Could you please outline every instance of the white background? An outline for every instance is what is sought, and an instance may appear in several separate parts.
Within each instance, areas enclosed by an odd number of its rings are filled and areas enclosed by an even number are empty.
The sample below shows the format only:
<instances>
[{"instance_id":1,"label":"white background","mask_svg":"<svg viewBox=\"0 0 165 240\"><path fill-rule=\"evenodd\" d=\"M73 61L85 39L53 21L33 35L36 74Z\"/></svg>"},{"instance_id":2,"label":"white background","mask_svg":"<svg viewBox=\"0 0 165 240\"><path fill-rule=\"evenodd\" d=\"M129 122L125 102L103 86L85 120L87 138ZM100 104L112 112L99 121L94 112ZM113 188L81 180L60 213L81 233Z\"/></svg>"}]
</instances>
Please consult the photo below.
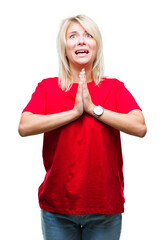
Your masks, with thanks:
<instances>
[{"instance_id":1,"label":"white background","mask_svg":"<svg viewBox=\"0 0 165 240\"><path fill-rule=\"evenodd\" d=\"M42 240L40 221L40 212L37 195L38 187L42 181L45 173L42 163L42 135L24 138L19 137L17 130L21 112L29 100L38 82L44 78L57 76L58 72L56 45L56 38L60 23L63 18L81 13L90 16L98 25L103 35L105 63L105 75L115 77L124 82L143 110L148 128L147 136L142 139L122 134L122 141L124 160L125 188L125 196L126 200L121 240L139 240L165 239L164 226L165 202L165 173L165 156L164 152L165 144L164 138L165 130L164 98L165 64L165 18L163 0L135 0L93 1L85 0L81 1L73 0L68 1L38 0L7 0L0 3L0 93L1 115L0 120L1 124L0 193L0 214L1 222L0 239L6 240L10 239L25 240L33 239Z\"/></svg>"}]
</instances>

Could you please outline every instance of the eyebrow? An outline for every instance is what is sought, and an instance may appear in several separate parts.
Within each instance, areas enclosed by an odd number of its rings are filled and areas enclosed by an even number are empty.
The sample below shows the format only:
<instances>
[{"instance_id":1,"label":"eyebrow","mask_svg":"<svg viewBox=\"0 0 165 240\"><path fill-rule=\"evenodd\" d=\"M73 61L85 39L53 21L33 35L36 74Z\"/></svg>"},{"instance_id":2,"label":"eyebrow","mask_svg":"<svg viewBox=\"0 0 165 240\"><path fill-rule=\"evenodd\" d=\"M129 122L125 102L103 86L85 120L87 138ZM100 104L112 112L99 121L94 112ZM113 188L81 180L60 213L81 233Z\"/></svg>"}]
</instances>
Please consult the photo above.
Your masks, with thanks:
<instances>
[{"instance_id":1,"label":"eyebrow","mask_svg":"<svg viewBox=\"0 0 165 240\"><path fill-rule=\"evenodd\" d=\"M77 33L77 31L72 31L68 33L68 35L73 33Z\"/></svg>"},{"instance_id":2,"label":"eyebrow","mask_svg":"<svg viewBox=\"0 0 165 240\"><path fill-rule=\"evenodd\" d=\"M72 31L67 34L68 35L75 33L79 33L76 31ZM88 33L86 30L83 32Z\"/></svg>"}]
</instances>

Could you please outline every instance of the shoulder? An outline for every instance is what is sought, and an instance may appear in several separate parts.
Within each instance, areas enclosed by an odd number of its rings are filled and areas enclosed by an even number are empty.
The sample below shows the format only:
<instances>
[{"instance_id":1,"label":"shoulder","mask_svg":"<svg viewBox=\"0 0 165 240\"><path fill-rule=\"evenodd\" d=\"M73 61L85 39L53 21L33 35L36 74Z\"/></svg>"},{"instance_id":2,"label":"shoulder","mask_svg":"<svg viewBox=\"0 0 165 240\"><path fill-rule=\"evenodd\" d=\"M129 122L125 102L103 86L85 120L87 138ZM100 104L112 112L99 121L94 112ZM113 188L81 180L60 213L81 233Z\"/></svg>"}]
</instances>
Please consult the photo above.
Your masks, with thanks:
<instances>
[{"instance_id":1,"label":"shoulder","mask_svg":"<svg viewBox=\"0 0 165 240\"><path fill-rule=\"evenodd\" d=\"M108 86L112 88L112 87L115 88L113 87L117 88L120 88L124 86L124 83L121 81L120 81L116 78L103 77L100 83L100 85L104 85L105 87L109 87Z\"/></svg>"},{"instance_id":2,"label":"shoulder","mask_svg":"<svg viewBox=\"0 0 165 240\"><path fill-rule=\"evenodd\" d=\"M40 85L44 87L48 87L51 86L51 87L59 85L58 84L58 77L53 77L49 78L46 78L42 80L39 84Z\"/></svg>"},{"instance_id":3,"label":"shoulder","mask_svg":"<svg viewBox=\"0 0 165 240\"><path fill-rule=\"evenodd\" d=\"M58 88L59 90L58 77L52 77L50 78L46 78L42 80L42 81L38 83L38 87L43 89L47 92L50 92L48 93L56 91Z\"/></svg>"}]
</instances>

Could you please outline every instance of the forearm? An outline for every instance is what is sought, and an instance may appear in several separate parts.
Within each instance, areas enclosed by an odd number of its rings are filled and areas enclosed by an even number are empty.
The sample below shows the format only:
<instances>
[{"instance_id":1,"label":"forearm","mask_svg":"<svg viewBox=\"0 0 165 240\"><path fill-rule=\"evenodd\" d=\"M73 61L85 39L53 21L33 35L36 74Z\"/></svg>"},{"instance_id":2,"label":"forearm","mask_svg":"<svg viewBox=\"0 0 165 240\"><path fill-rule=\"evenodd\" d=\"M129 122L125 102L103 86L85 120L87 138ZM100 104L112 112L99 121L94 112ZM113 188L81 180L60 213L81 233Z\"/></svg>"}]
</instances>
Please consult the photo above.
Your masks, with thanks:
<instances>
[{"instance_id":1,"label":"forearm","mask_svg":"<svg viewBox=\"0 0 165 240\"><path fill-rule=\"evenodd\" d=\"M143 115L141 111L139 110L134 110L127 114L124 114L115 112L105 109L104 108L104 113L97 119L100 121L118 130L128 134L140 137L144 137L146 133L146 127ZM90 112L90 114L94 116L93 111L93 107Z\"/></svg>"},{"instance_id":2,"label":"forearm","mask_svg":"<svg viewBox=\"0 0 165 240\"><path fill-rule=\"evenodd\" d=\"M71 110L59 113L48 115L43 115L35 114L28 112L24 112L22 115L21 120L19 126L19 133L21 136L25 136L34 135L50 131L56 129L65 125L75 120L79 117L76 111L74 109L72 110Z\"/></svg>"}]
</instances>

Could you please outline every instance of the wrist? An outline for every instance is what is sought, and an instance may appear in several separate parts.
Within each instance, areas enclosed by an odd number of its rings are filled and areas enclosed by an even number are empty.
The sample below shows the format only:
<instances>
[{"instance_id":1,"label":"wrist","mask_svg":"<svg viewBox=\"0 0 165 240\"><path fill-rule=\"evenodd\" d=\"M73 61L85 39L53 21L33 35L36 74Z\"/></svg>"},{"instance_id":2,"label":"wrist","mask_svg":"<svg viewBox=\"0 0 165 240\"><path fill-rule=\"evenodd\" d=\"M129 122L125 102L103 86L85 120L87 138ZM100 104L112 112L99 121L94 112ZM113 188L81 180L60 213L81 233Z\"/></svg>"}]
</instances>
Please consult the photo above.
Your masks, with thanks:
<instances>
[{"instance_id":1,"label":"wrist","mask_svg":"<svg viewBox=\"0 0 165 240\"><path fill-rule=\"evenodd\" d=\"M75 120L79 118L82 114L84 112L81 112L76 108L75 107L71 110L72 114L72 115Z\"/></svg>"},{"instance_id":2,"label":"wrist","mask_svg":"<svg viewBox=\"0 0 165 240\"><path fill-rule=\"evenodd\" d=\"M96 106L97 105L91 104L88 108L88 109L87 113L93 116L94 114L94 109Z\"/></svg>"},{"instance_id":3,"label":"wrist","mask_svg":"<svg viewBox=\"0 0 165 240\"><path fill-rule=\"evenodd\" d=\"M104 108L102 106L98 105L99 106L95 106L93 110L93 114L96 118L100 118L103 114L104 112Z\"/></svg>"}]
</instances>

